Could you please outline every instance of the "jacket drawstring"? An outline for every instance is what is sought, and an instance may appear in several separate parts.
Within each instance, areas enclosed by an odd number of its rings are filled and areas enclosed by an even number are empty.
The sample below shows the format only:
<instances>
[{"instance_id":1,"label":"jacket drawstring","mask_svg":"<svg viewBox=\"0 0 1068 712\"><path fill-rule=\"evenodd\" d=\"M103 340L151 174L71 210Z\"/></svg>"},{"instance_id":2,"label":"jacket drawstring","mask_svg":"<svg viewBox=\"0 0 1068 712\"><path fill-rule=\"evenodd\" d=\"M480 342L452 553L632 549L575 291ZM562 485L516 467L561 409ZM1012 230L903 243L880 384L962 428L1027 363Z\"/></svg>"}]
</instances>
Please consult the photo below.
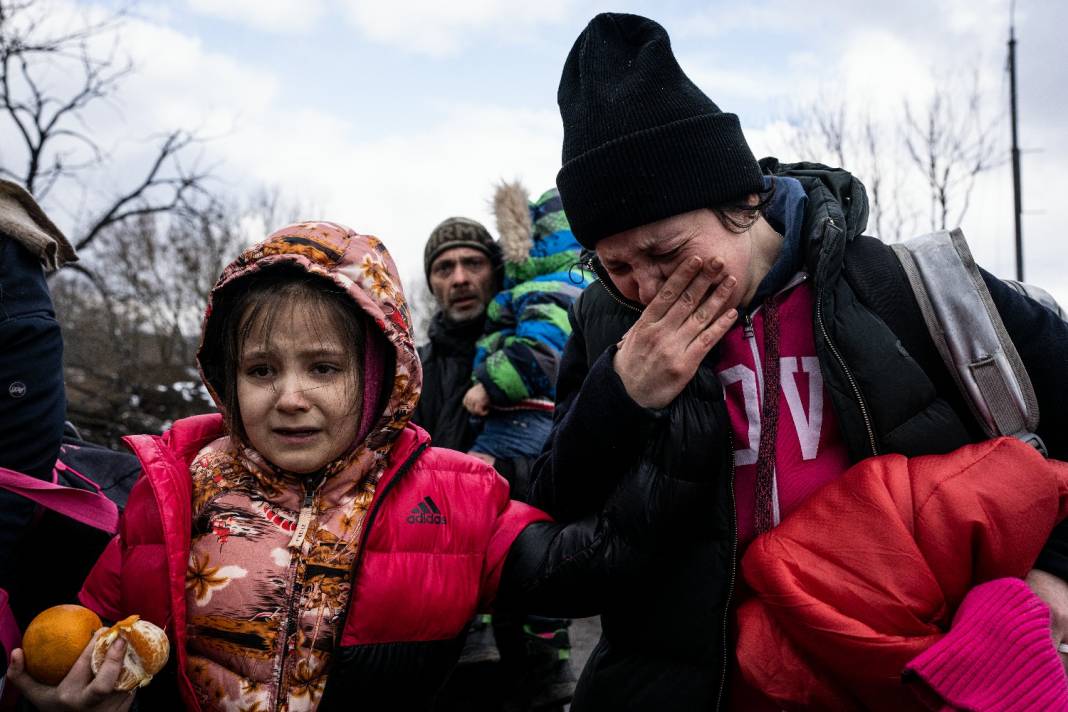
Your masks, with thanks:
<instances>
[{"instance_id":1,"label":"jacket drawstring","mask_svg":"<svg viewBox=\"0 0 1068 712\"><path fill-rule=\"evenodd\" d=\"M763 304L764 343L763 376L764 388L761 421L761 434L759 443L755 489L755 530L757 535L768 531L774 526L772 501L776 455L776 439L778 427L780 376L778 304L773 296Z\"/></svg>"}]
</instances>

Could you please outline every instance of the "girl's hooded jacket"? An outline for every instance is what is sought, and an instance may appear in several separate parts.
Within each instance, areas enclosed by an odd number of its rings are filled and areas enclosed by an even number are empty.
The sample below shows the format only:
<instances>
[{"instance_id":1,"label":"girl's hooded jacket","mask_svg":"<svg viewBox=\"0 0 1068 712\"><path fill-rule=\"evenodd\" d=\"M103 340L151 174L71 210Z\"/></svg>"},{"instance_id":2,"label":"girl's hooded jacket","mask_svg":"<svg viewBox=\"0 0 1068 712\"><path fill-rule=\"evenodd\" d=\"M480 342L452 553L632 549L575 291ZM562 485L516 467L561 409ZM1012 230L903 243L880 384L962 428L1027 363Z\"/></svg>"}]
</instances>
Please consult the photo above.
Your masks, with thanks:
<instances>
[{"instance_id":1,"label":"girl's hooded jacket","mask_svg":"<svg viewBox=\"0 0 1068 712\"><path fill-rule=\"evenodd\" d=\"M648 526L651 481L637 478L628 509L616 498L598 518L575 526L554 525L543 512L509 499L507 483L485 464L456 452L432 448L427 432L408 422L421 385L421 370L411 335L409 314L394 264L380 241L331 223L303 223L280 230L239 257L225 271L211 294L198 358L205 382L220 406L220 315L227 291L245 276L282 262L332 281L349 295L371 324L367 341L379 340L386 356L378 412L351 450L326 468L322 487L274 470L243 442L225 433L221 414L180 419L164 435L127 438L145 471L131 493L119 531L86 580L79 600L107 620L136 614L165 628L173 646L171 665L143 693L150 708L207 709L254 701L263 709L326 709L356 706L426 709L458 656L466 621L492 604L530 607L535 601L550 613L589 614L614 573L640 561L621 540L636 528ZM226 560L223 546L234 541L263 542L256 556ZM292 533L305 508L312 519L301 542ZM285 507L287 490L303 496L301 512ZM238 502L225 512L205 504L223 498Z\"/></svg>"}]
</instances>

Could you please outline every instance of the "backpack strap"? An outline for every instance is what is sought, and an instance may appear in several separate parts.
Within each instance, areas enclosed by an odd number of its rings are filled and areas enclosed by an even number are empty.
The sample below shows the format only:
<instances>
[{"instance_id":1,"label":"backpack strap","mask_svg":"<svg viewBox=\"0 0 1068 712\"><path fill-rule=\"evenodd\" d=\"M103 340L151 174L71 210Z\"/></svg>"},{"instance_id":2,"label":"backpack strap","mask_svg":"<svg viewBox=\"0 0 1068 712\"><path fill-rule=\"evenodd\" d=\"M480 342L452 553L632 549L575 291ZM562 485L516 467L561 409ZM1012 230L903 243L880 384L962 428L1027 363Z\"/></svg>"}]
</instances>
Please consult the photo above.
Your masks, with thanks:
<instances>
[{"instance_id":1,"label":"backpack strap","mask_svg":"<svg viewBox=\"0 0 1068 712\"><path fill-rule=\"evenodd\" d=\"M60 514L87 525L111 534L117 533L118 528L119 514L117 505L100 492L91 492L44 481L0 466L0 488L22 496Z\"/></svg>"},{"instance_id":2,"label":"backpack strap","mask_svg":"<svg viewBox=\"0 0 1068 712\"><path fill-rule=\"evenodd\" d=\"M1005 327L960 230L944 230L917 237L891 246L905 271L930 334L941 356L982 428L989 437L1012 436L1027 442L1045 454L1045 446L1035 432L1039 421L1038 402L1029 377Z\"/></svg>"}]
</instances>

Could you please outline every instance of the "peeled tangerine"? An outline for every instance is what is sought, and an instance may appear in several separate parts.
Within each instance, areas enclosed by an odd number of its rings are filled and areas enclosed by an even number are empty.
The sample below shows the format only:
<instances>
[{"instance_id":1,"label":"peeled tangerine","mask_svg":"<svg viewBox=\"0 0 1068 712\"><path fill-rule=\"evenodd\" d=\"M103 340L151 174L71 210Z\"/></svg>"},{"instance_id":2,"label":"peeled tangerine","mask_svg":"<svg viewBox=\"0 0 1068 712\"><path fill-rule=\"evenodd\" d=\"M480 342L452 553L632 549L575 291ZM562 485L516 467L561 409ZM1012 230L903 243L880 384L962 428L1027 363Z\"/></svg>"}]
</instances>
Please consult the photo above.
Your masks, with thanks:
<instances>
[{"instance_id":1,"label":"peeled tangerine","mask_svg":"<svg viewBox=\"0 0 1068 712\"><path fill-rule=\"evenodd\" d=\"M47 609L36 616L25 630L22 643L27 671L37 682L53 686L57 685L63 680L91 639L93 635L102 625L100 618L91 610L79 605L59 605Z\"/></svg>"},{"instance_id":2,"label":"peeled tangerine","mask_svg":"<svg viewBox=\"0 0 1068 712\"><path fill-rule=\"evenodd\" d=\"M123 668L115 686L115 690L128 691L147 685L154 675L162 669L168 660L169 650L169 642L164 630L151 623L133 615L117 623L99 637L93 651L91 663L92 670L95 675L103 662L109 647L119 636L127 642L123 662Z\"/></svg>"}]
</instances>

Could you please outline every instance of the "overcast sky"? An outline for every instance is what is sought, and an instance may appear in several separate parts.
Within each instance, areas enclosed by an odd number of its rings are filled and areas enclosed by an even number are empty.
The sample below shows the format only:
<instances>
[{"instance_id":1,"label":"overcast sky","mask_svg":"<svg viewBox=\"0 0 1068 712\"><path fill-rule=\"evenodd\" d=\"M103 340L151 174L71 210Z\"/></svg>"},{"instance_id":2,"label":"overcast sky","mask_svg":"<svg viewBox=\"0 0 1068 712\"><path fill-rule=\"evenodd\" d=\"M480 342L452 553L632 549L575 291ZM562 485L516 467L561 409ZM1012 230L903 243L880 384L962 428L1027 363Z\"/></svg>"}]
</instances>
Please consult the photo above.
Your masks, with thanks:
<instances>
[{"instance_id":1,"label":"overcast sky","mask_svg":"<svg viewBox=\"0 0 1068 712\"><path fill-rule=\"evenodd\" d=\"M555 183L562 134L555 99L560 70L573 41L594 13L609 10L646 14L666 26L684 70L723 110L738 113L754 153L789 160L830 156L797 156L789 140L798 107L847 100L850 109L875 117L891 143L902 120L905 100L921 105L940 82L966 86L976 70L990 111L1007 112L1008 84L1005 68L1009 0L917 0L836 2L776 0L737 2L592 2L555 0L527 3L480 0L389 2L366 0L179 0L138 4L121 40L138 68L109 112L95 116L91 128L119 157L98 183L101 191L123 184L123 171L147 145L141 139L173 127L194 128L216 137L206 149L219 162L220 190L238 194L273 185L294 202L315 206L321 216L382 237L391 249L407 281L421 280L421 249L432 226L450 214L480 218L495 232L487 205L496 180L519 177L534 194ZM1068 65L1062 32L1068 21L1068 2L1020 0L1016 10L1023 169L1026 276L1068 304L1068 241L1062 234L1068 213L1063 165L1067 155ZM1007 161L979 183L963 226L979 262L1003 277L1014 271L1011 175ZM913 200L919 232L925 227L927 205ZM920 173L901 173L906 191L922 184ZM1004 114L1000 126L1007 152L1009 125Z\"/></svg>"}]
</instances>

